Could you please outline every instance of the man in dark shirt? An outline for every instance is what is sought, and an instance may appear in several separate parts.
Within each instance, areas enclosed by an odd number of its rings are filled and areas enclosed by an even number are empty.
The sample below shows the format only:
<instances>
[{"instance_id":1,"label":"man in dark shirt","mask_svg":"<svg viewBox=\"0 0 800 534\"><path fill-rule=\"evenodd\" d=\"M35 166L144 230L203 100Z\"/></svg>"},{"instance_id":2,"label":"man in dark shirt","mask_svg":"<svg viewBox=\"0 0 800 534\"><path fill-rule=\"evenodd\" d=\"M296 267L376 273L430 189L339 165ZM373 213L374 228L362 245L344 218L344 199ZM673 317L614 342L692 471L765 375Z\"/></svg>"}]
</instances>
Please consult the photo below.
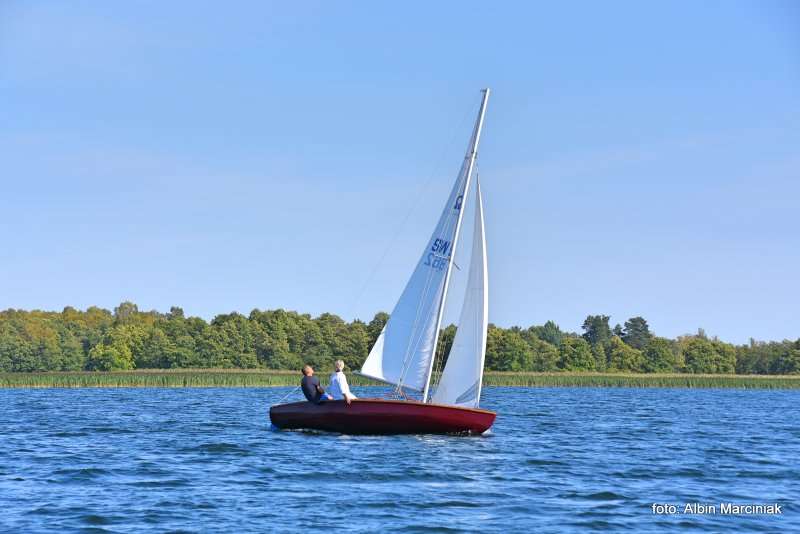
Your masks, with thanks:
<instances>
[{"instance_id":1,"label":"man in dark shirt","mask_svg":"<svg viewBox=\"0 0 800 534\"><path fill-rule=\"evenodd\" d=\"M311 403L318 404L331 399L330 395L326 394L324 390L321 386L318 377L313 376L314 370L310 365L305 365L302 370L303 375L304 375L301 381L301 387L306 398Z\"/></svg>"}]
</instances>

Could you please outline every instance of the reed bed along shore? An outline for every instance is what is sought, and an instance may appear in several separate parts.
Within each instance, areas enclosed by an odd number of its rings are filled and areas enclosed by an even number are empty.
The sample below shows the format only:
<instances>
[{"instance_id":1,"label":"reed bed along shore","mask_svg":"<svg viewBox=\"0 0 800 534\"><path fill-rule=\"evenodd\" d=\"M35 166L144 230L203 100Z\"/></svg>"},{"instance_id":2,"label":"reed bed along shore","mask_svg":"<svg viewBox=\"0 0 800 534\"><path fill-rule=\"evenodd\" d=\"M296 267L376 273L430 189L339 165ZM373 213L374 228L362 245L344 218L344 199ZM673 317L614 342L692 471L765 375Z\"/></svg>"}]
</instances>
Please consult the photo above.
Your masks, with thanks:
<instances>
[{"instance_id":1,"label":"reed bed along shore","mask_svg":"<svg viewBox=\"0 0 800 534\"><path fill-rule=\"evenodd\" d=\"M484 384L488 386L555 387L628 387L673 388L725 388L748 389L800 389L800 375L734 375L712 374L646 374L602 373L524 373L490 372L485 374Z\"/></svg>"},{"instance_id":2,"label":"reed bed along shore","mask_svg":"<svg viewBox=\"0 0 800 534\"><path fill-rule=\"evenodd\" d=\"M297 371L270 370L215 369L180 369L176 370L145 370L114 372L51 372L29 373L0 373L0 388L15 388L162 387L180 388L189 387L262 387L293 386L298 384L300 375ZM484 382L486 386L547 387L650 387L673 388L727 388L750 389L800 389L800 375L723 375L573 373L486 372ZM377 382L350 373L348 378L352 386L381 385Z\"/></svg>"}]
</instances>

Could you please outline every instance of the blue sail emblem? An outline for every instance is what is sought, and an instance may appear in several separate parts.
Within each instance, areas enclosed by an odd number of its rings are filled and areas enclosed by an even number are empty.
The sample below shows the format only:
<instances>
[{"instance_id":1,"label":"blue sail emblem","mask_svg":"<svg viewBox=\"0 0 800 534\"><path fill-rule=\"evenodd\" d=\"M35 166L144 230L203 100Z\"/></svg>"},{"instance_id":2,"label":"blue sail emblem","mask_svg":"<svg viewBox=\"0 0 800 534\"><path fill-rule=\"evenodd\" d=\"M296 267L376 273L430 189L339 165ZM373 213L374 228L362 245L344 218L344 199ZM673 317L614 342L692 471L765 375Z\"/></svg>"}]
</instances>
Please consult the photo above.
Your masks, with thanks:
<instances>
[{"instance_id":1,"label":"blue sail emblem","mask_svg":"<svg viewBox=\"0 0 800 534\"><path fill-rule=\"evenodd\" d=\"M454 208L456 210L460 210L462 205L463 199L463 194L457 197L456 202Z\"/></svg>"}]
</instances>

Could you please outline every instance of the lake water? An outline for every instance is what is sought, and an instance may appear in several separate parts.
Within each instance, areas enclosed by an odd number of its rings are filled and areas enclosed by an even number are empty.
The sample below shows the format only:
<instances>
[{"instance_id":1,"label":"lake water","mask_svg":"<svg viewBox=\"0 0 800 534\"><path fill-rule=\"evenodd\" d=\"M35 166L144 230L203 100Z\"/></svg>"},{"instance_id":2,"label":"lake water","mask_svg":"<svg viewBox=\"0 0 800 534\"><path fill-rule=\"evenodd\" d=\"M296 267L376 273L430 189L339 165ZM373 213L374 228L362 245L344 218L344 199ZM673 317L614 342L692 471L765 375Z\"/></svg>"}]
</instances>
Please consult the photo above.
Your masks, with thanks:
<instances>
[{"instance_id":1,"label":"lake water","mask_svg":"<svg viewBox=\"0 0 800 534\"><path fill-rule=\"evenodd\" d=\"M703 530L800 531L800 392L672 389L485 388L483 406L500 412L490 435L479 437L431 436L353 436L269 430L268 409L292 388L257 389L109 389L0 391L0 531L84 530L125 532L202 531L351 531L446 532L468 530L550 532L629 529L639 532ZM783 515L653 515L652 503L683 504L692 502L718 505L722 502L782 504ZM354 388L362 396L376 395L380 388Z\"/></svg>"}]
</instances>

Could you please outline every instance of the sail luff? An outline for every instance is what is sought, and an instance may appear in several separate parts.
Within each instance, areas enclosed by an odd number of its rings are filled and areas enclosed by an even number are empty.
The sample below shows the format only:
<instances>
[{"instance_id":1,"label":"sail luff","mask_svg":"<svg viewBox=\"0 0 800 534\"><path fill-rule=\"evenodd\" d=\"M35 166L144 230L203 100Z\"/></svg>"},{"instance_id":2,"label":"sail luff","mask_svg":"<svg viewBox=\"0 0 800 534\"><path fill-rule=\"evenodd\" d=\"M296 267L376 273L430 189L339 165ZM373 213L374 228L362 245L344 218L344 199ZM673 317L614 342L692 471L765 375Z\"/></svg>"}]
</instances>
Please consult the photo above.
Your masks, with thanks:
<instances>
[{"instance_id":1,"label":"sail luff","mask_svg":"<svg viewBox=\"0 0 800 534\"><path fill-rule=\"evenodd\" d=\"M466 181L462 195L462 204L458 214L452 247L447 265L442 294L439 304L435 326L432 352L424 385L422 402L427 402L430 389L430 383L434 365L444 307L446 302L448 288L451 275L453 262L459 241L461 225L472 174L474 167L488 99L491 90L487 88L482 91L483 96L468 154L469 162L466 174Z\"/></svg>"},{"instance_id":2,"label":"sail luff","mask_svg":"<svg viewBox=\"0 0 800 534\"><path fill-rule=\"evenodd\" d=\"M480 181L478 181L478 196L475 207L479 212L475 215L478 228L480 226L480 237L481 263L480 268L482 272L483 286L483 290L481 296L481 328L475 331L475 335L479 337L478 345L481 356L478 363L478 389L475 401L476 409L481 399L481 391L483 388L483 367L486 362L486 341L489 330L489 271L486 259L486 230L483 225L483 198ZM479 231L476 227L475 232Z\"/></svg>"},{"instance_id":3,"label":"sail luff","mask_svg":"<svg viewBox=\"0 0 800 534\"><path fill-rule=\"evenodd\" d=\"M480 337L479 344L480 349L479 367L475 408L479 405L482 388L482 379L485 362L486 346L488 330L488 272L483 207L482 195L479 180L477 186L477 201L476 208L478 211L476 218L480 231L480 248L482 252L481 263L481 267L483 275L482 308L482 317L481 328L474 333Z\"/></svg>"}]
</instances>

